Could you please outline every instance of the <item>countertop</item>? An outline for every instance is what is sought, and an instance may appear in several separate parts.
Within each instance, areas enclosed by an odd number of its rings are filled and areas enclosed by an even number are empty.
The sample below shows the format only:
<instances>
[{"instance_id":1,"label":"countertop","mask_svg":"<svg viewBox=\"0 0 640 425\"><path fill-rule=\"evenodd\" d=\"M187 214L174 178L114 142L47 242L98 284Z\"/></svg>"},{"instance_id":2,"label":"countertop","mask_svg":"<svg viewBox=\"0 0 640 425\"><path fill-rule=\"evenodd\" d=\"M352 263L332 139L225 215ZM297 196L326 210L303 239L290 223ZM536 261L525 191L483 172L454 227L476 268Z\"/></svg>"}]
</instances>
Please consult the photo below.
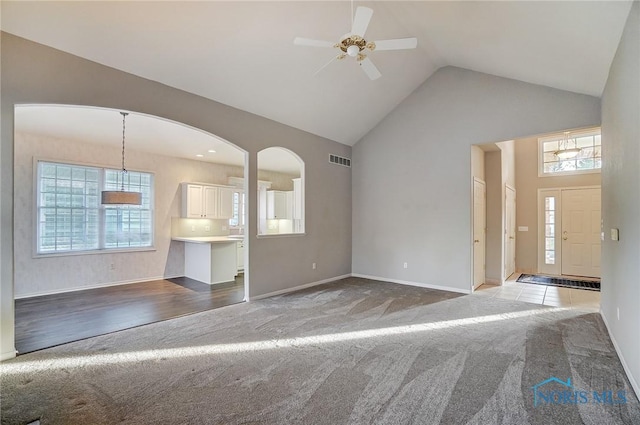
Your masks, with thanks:
<instances>
[{"instance_id":1,"label":"countertop","mask_svg":"<svg viewBox=\"0 0 640 425\"><path fill-rule=\"evenodd\" d=\"M172 240L176 241L180 241L194 243L203 243L201 244L210 243L220 243L241 242L244 240L236 237L220 236L210 236L206 237L172 237Z\"/></svg>"}]
</instances>

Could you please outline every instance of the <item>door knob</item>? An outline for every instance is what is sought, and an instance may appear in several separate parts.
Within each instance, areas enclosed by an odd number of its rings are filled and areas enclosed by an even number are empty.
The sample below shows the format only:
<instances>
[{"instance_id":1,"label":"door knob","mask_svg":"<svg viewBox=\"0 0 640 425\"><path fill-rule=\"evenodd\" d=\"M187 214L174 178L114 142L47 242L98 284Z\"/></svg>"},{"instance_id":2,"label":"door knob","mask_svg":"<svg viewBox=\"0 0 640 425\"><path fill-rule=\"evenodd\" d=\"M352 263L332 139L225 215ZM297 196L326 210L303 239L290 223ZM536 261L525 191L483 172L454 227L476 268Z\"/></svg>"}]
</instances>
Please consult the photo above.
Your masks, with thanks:
<instances>
[{"instance_id":1,"label":"door knob","mask_svg":"<svg viewBox=\"0 0 640 425\"><path fill-rule=\"evenodd\" d=\"M512 236L510 236L509 239L516 239Z\"/></svg>"},{"instance_id":2,"label":"door knob","mask_svg":"<svg viewBox=\"0 0 640 425\"><path fill-rule=\"evenodd\" d=\"M569 232L565 231L564 230L562 239L564 240L568 240L568 233Z\"/></svg>"},{"instance_id":3,"label":"door knob","mask_svg":"<svg viewBox=\"0 0 640 425\"><path fill-rule=\"evenodd\" d=\"M480 241L476 239L475 241L474 239L474 243L479 243Z\"/></svg>"}]
</instances>

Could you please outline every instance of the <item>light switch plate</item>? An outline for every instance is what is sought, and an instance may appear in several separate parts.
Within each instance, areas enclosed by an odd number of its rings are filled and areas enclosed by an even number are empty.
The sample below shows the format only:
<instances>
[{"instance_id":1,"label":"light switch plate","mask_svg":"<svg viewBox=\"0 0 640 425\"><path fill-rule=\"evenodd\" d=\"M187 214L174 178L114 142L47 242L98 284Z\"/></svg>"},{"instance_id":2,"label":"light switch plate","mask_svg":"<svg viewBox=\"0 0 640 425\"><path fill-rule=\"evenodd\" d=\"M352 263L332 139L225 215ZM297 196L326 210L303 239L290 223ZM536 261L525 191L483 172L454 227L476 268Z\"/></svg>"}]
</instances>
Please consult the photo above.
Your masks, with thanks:
<instances>
[{"instance_id":1,"label":"light switch plate","mask_svg":"<svg viewBox=\"0 0 640 425\"><path fill-rule=\"evenodd\" d=\"M611 231L611 240L616 241L620 240L619 239L619 229L615 228L612 228Z\"/></svg>"}]
</instances>

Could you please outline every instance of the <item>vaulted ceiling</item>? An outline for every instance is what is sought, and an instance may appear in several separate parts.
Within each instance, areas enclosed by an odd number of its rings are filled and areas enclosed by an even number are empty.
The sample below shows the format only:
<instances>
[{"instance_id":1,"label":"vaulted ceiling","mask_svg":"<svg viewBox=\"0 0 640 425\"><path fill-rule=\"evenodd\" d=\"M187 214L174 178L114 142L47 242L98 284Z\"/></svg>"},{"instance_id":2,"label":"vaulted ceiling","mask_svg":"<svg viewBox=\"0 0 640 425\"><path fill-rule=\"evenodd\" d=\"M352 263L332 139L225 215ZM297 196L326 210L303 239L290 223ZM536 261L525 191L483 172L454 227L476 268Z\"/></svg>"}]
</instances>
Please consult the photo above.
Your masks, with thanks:
<instances>
[{"instance_id":1,"label":"vaulted ceiling","mask_svg":"<svg viewBox=\"0 0 640 425\"><path fill-rule=\"evenodd\" d=\"M364 5L375 10L366 34L367 40L418 37L418 48L414 50L372 52L369 56L383 76L371 82L353 60L335 61L314 76L315 72L337 55L336 49L293 46L293 40L296 36L337 42L351 27L352 3L347 1L310 2L180 1L86 1L68 2L8 1L0 2L2 30L109 66L178 88L346 144L354 144L440 67L449 65L600 97L631 5L630 1L523 2L517 1L484 2L430 1L354 2L354 7Z\"/></svg>"}]
</instances>

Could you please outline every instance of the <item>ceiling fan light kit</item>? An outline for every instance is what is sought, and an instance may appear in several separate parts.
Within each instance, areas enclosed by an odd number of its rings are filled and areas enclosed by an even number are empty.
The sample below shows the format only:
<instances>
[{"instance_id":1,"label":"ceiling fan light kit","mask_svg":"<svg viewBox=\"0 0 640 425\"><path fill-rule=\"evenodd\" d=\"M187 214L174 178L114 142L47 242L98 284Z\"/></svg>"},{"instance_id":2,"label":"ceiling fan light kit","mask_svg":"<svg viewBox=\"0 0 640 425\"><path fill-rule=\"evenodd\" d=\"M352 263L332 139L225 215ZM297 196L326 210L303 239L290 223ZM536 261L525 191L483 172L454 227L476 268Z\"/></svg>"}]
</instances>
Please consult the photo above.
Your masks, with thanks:
<instances>
[{"instance_id":1,"label":"ceiling fan light kit","mask_svg":"<svg viewBox=\"0 0 640 425\"><path fill-rule=\"evenodd\" d=\"M372 80L379 78L381 74L370 59L367 56L365 50L371 52L375 50L396 50L413 49L417 47L417 38L412 38L394 39L369 42L365 40L364 35L368 26L373 13L372 9L365 7L358 7L353 22L351 32L342 37L339 42L334 44L328 41L316 40L297 37L293 40L295 45L317 47L331 47L339 49L340 53L331 60L341 60L352 56L359 64L367 76ZM319 69L323 70L328 64Z\"/></svg>"}]
</instances>

